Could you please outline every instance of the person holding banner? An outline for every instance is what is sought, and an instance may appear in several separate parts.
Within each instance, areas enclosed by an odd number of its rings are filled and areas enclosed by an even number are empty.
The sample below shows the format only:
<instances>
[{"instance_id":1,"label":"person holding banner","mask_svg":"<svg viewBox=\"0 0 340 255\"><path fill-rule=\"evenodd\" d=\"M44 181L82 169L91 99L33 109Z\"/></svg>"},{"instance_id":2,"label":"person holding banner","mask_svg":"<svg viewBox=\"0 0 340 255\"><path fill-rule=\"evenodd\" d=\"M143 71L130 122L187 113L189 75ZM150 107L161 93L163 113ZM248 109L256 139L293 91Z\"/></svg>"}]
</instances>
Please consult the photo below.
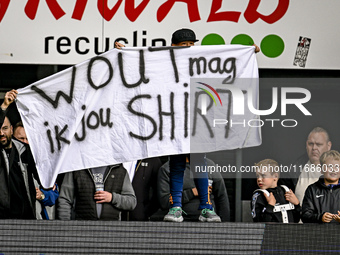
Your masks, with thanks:
<instances>
[{"instance_id":1,"label":"person holding banner","mask_svg":"<svg viewBox=\"0 0 340 255\"><path fill-rule=\"evenodd\" d=\"M0 148L1 152L0 159L0 219L36 219L35 207L36 199L36 192L33 179L34 178L40 182L38 176L33 157L28 146L16 140L12 140L13 128L8 117L6 115L9 106L13 103L17 96L18 92L15 90L11 90L5 94L4 102L1 104L0 115Z\"/></svg>"},{"instance_id":2,"label":"person holding banner","mask_svg":"<svg viewBox=\"0 0 340 255\"><path fill-rule=\"evenodd\" d=\"M183 221L182 212L182 203L183 183L184 173L186 165L186 159L187 155L170 155L170 199L171 207L168 213L164 218L164 221L177 222ZM209 197L208 178L208 172L197 172L193 171L197 190L200 200L200 204L198 210L201 210L201 214L199 220L203 222L221 222L220 218L214 211ZM173 47L184 46L194 46L197 41L195 32L190 29L183 28L176 31L172 34L171 42ZM207 166L205 154L192 154L190 158L191 164L191 169L195 169L195 166ZM259 47L254 44L256 53L260 51Z\"/></svg>"},{"instance_id":3,"label":"person holding banner","mask_svg":"<svg viewBox=\"0 0 340 255\"><path fill-rule=\"evenodd\" d=\"M189 155L183 154L177 155L170 155L170 201L171 207L168 213L163 220L173 222L183 222L182 211L182 205L183 183L184 173L186 166L186 157ZM221 218L214 212L211 201L209 200L208 187L208 172L193 172L196 186L200 200L200 204L198 208L201 212L199 220L203 222L221 222ZM190 29L183 28L176 31L172 34L171 46L176 47L187 47L194 46L197 41L195 32ZM207 165L204 152L200 154L191 154L190 161L191 169L195 169L195 166L205 166ZM125 46L118 42L115 42L115 48L120 49ZM259 47L254 44L256 53L260 51Z\"/></svg>"},{"instance_id":4,"label":"person holding banner","mask_svg":"<svg viewBox=\"0 0 340 255\"><path fill-rule=\"evenodd\" d=\"M186 154L181 154L177 155L170 155L169 166L170 164L170 208L168 214L164 216L164 221L175 222L183 222L182 211L182 199L184 176L184 172L186 168L186 158L191 158L191 164L193 168L196 166L206 165L205 154L192 154L191 157ZM200 201L200 204L198 210L201 210L201 214L199 220L203 222L221 222L221 218L214 212L212 204L209 198L208 176L207 172L194 173L195 183ZM179 46L194 46L195 42L197 42L196 35L191 29L179 29L172 34L172 46L178 47ZM115 48L120 49L125 46L118 42L115 43Z\"/></svg>"},{"instance_id":5,"label":"person holding banner","mask_svg":"<svg viewBox=\"0 0 340 255\"><path fill-rule=\"evenodd\" d=\"M195 169L195 166L206 166L205 154L191 154L191 157L185 154L181 154L177 155L170 155L169 166L170 164L170 208L168 214L164 216L164 221L175 222L183 222L182 209L182 198L183 192L184 174L186 167L186 159L189 158L191 169ZM197 172L193 171L194 175L194 179L200 202L198 209L202 211L199 217L199 221L206 222L221 222L221 218L215 213L209 196L208 173L206 172ZM183 28L176 31L172 34L171 42L173 47L186 46L194 46L197 41L195 32L190 29Z\"/></svg>"}]
</instances>

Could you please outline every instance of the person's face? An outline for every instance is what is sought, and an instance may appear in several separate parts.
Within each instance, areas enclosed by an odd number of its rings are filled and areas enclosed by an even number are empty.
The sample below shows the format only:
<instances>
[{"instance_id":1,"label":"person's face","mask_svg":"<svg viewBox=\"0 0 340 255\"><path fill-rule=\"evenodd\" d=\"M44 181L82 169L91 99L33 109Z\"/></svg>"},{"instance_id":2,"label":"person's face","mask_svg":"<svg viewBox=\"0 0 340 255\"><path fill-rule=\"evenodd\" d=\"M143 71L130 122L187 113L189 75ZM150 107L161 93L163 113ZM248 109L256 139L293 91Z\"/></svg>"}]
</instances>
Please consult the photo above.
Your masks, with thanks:
<instances>
[{"instance_id":1,"label":"person's face","mask_svg":"<svg viewBox=\"0 0 340 255\"><path fill-rule=\"evenodd\" d=\"M306 148L309 159L311 163L316 165L320 163L319 159L322 154L323 153L330 150L331 148L331 143L329 140L327 143L327 137L325 133L323 132L315 132L310 134L306 142Z\"/></svg>"},{"instance_id":2,"label":"person's face","mask_svg":"<svg viewBox=\"0 0 340 255\"><path fill-rule=\"evenodd\" d=\"M340 168L340 161L332 158L327 158L329 159L326 159L324 164L322 165L322 169L323 171L326 184L337 184L340 177L339 166Z\"/></svg>"},{"instance_id":3,"label":"person's face","mask_svg":"<svg viewBox=\"0 0 340 255\"><path fill-rule=\"evenodd\" d=\"M8 118L6 116L3 124L0 130L0 143L1 147L7 149L12 147L12 142L11 138L13 133L13 130Z\"/></svg>"},{"instance_id":4,"label":"person's face","mask_svg":"<svg viewBox=\"0 0 340 255\"><path fill-rule=\"evenodd\" d=\"M15 130L13 134L14 137L20 141L24 143L28 144L28 141L25 130L23 127L19 126L20 127L15 128Z\"/></svg>"},{"instance_id":5,"label":"person's face","mask_svg":"<svg viewBox=\"0 0 340 255\"><path fill-rule=\"evenodd\" d=\"M195 43L192 41L184 41L176 44L172 44L172 46L194 46Z\"/></svg>"},{"instance_id":6,"label":"person's face","mask_svg":"<svg viewBox=\"0 0 340 255\"><path fill-rule=\"evenodd\" d=\"M256 174L257 182L258 187L261 189L275 188L277 185L277 180L278 178L277 173L273 173L268 170L269 166L270 165L264 165L266 166L262 166L257 170Z\"/></svg>"}]
</instances>

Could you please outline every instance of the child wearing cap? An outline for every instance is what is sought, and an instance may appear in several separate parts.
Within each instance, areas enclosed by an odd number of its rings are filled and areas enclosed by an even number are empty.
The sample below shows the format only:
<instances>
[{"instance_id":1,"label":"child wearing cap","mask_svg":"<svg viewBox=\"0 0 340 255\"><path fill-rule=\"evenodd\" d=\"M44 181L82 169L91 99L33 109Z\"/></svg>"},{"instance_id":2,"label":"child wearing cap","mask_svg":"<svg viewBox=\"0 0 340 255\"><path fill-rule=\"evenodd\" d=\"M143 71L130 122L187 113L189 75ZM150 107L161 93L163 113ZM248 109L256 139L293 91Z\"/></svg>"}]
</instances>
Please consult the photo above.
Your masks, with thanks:
<instances>
[{"instance_id":1,"label":"child wearing cap","mask_svg":"<svg viewBox=\"0 0 340 255\"><path fill-rule=\"evenodd\" d=\"M183 221L182 212L182 200L183 184L184 172L186 165L186 155L181 154L179 155L171 155L170 158L170 198L169 198L171 206L168 213L164 218L163 221L179 222ZM207 222L221 222L220 218L214 211L209 197L208 186L208 173L204 172L198 173L194 172L194 179L200 201L200 204L198 210L202 210L198 221ZM173 32L171 42L173 46L193 46L197 41L195 32L190 29L183 28ZM190 163L192 167L199 166L205 166L207 165L204 153L196 153L190 155ZM255 52L259 52L259 47L255 45Z\"/></svg>"},{"instance_id":2,"label":"child wearing cap","mask_svg":"<svg viewBox=\"0 0 340 255\"><path fill-rule=\"evenodd\" d=\"M195 34L192 30L184 28L178 30L173 33L171 42L172 44L172 46L194 46L194 43L198 41Z\"/></svg>"},{"instance_id":3,"label":"child wearing cap","mask_svg":"<svg viewBox=\"0 0 340 255\"><path fill-rule=\"evenodd\" d=\"M184 176L184 172L186 168L186 162L187 154L180 154L178 155L171 155L169 163L170 165L170 197L169 199L171 208L170 208L168 213L163 220L171 222L183 222L182 197ZM200 204L198 208L201 212L199 217L199 221L204 222L221 222L221 218L215 213L209 196L208 172L202 172L200 173L194 173L194 179L200 201ZM183 28L173 32L171 42L173 46L194 46L195 42L197 42L196 35L191 29ZM191 154L190 159L191 166L202 165L207 165L204 152L199 154Z\"/></svg>"}]
</instances>

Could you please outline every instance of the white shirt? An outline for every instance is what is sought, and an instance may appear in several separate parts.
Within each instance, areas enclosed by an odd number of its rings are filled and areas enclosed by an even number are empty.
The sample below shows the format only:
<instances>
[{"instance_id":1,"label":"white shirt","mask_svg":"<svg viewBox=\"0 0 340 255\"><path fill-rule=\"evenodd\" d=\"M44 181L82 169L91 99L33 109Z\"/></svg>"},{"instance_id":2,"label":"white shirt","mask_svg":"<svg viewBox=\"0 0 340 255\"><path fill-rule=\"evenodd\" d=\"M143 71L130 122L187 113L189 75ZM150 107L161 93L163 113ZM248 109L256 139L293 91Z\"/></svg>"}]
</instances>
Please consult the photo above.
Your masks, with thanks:
<instances>
[{"instance_id":1,"label":"white shirt","mask_svg":"<svg viewBox=\"0 0 340 255\"><path fill-rule=\"evenodd\" d=\"M305 192L308 186L314 183L318 180L322 173L321 172L321 168L316 169L317 165L312 165L310 161L308 161L304 167L298 179L298 181L295 190L295 194L299 201L301 206L302 206L303 199L305 194Z\"/></svg>"}]
</instances>

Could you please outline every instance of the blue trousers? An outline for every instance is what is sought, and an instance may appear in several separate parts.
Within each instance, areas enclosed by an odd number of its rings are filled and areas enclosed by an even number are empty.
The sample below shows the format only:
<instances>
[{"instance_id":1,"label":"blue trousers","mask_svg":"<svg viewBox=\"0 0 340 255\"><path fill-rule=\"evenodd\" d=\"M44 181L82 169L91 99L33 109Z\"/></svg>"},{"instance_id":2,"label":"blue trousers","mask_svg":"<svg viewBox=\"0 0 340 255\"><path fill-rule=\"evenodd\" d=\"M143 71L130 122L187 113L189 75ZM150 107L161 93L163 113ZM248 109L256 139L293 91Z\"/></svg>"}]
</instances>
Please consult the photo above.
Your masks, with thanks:
<instances>
[{"instance_id":1,"label":"blue trousers","mask_svg":"<svg viewBox=\"0 0 340 255\"><path fill-rule=\"evenodd\" d=\"M182 154L178 155L170 155L170 192L172 199L172 207L182 207L182 200L183 184L184 172L186 168L186 159L190 154ZM194 178L195 183L198 193L200 201L199 210L206 208L212 210L212 205L210 201L208 190L208 172L198 171L200 172L192 171ZM195 166L206 166L205 154L199 153L201 154L191 154L190 161L191 169L195 169Z\"/></svg>"}]
</instances>

